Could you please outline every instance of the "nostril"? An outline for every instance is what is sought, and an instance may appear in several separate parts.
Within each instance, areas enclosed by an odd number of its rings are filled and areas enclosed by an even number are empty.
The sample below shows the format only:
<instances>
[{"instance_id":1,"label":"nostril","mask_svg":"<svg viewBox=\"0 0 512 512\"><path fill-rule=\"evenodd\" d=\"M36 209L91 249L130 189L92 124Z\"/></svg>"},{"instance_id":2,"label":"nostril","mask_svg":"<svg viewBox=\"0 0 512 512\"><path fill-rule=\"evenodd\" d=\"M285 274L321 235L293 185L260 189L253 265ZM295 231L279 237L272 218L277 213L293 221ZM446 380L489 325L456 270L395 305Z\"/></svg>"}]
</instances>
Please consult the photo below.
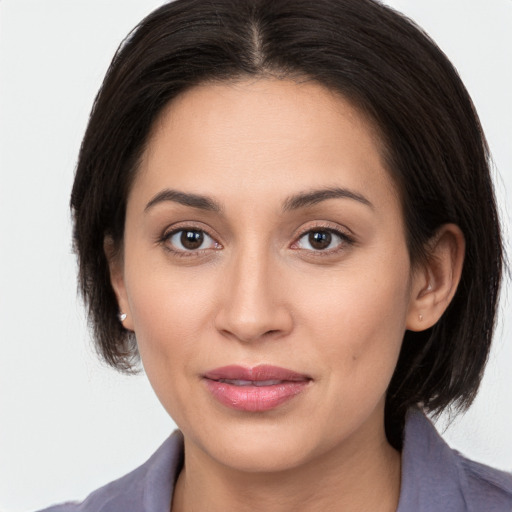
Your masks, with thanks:
<instances>
[{"instance_id":1,"label":"nostril","mask_svg":"<svg viewBox=\"0 0 512 512\"><path fill-rule=\"evenodd\" d=\"M293 321L290 309L286 304L277 304L261 293L247 293L242 296L235 294L220 302L220 306L215 315L215 329L225 337L233 337L243 342L253 342L259 340L273 340L281 337L292 331Z\"/></svg>"}]
</instances>

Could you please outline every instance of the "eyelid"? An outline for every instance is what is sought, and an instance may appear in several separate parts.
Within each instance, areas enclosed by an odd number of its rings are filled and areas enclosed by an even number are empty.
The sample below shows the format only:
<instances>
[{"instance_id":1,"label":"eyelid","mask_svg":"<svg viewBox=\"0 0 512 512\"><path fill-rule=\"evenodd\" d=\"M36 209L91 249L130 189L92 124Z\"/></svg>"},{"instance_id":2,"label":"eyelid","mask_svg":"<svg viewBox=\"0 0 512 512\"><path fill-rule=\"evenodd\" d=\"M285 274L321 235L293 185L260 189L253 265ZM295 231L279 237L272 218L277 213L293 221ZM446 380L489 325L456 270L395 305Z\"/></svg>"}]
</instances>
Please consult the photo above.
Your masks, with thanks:
<instances>
[{"instance_id":1,"label":"eyelid","mask_svg":"<svg viewBox=\"0 0 512 512\"><path fill-rule=\"evenodd\" d=\"M317 230L323 230L338 233L342 236L348 238L355 240L355 235L350 229L345 226L329 221L313 221L302 225L296 232L294 239L296 240L305 234Z\"/></svg>"},{"instance_id":2,"label":"eyelid","mask_svg":"<svg viewBox=\"0 0 512 512\"><path fill-rule=\"evenodd\" d=\"M305 226L302 226L294 238L291 248L297 250L301 250L309 252L317 256L325 256L342 251L347 245L351 246L355 244L356 240L352 231L345 227L338 224L327 221L320 221L322 222L309 223ZM341 239L341 248L337 247L333 249L320 250L304 249L292 246L297 244L301 238L302 238L309 233L317 231L327 231L337 236Z\"/></svg>"},{"instance_id":3,"label":"eyelid","mask_svg":"<svg viewBox=\"0 0 512 512\"><path fill-rule=\"evenodd\" d=\"M211 229L203 224L192 221L183 221L167 227L158 238L156 242L163 245L167 251L179 256L196 256L211 250L216 250L224 248L218 240L219 237L213 234ZM215 243L215 247L211 248L190 250L185 250L174 247L171 247L169 242L170 238L176 234L187 230L201 232Z\"/></svg>"}]
</instances>

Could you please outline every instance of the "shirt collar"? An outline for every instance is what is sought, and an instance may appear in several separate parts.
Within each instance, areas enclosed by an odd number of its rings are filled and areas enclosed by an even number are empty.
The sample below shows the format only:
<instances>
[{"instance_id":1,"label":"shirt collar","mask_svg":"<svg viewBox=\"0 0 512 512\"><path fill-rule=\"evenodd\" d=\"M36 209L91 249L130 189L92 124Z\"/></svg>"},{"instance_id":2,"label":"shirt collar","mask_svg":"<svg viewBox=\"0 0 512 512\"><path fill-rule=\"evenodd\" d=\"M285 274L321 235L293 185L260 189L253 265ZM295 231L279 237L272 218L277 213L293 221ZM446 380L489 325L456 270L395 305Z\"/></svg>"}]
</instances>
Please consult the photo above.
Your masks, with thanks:
<instances>
[{"instance_id":1,"label":"shirt collar","mask_svg":"<svg viewBox=\"0 0 512 512\"><path fill-rule=\"evenodd\" d=\"M456 454L443 440L429 419L419 409L413 408L407 414L406 418L404 442L402 454L402 474L400 498L397 512L432 512L442 510L450 510L450 512L464 512L468 510L461 488L461 477Z\"/></svg>"},{"instance_id":2,"label":"shirt collar","mask_svg":"<svg viewBox=\"0 0 512 512\"><path fill-rule=\"evenodd\" d=\"M175 484L183 465L184 455L184 446L183 435L179 430L175 430L172 434L148 462L149 469L145 475L144 488L142 499L143 505L143 510L150 511L167 512L171 503Z\"/></svg>"}]
</instances>

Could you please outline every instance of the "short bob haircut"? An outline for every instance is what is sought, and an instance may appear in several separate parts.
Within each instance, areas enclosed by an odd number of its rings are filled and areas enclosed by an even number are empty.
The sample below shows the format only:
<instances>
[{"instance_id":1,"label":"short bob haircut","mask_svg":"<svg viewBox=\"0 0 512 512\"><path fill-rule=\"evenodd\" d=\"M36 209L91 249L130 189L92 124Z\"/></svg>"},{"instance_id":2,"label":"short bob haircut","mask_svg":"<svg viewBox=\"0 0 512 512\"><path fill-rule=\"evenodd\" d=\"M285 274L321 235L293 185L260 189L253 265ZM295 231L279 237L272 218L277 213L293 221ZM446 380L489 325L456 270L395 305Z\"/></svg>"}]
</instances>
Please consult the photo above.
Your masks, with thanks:
<instances>
[{"instance_id":1,"label":"short bob haircut","mask_svg":"<svg viewBox=\"0 0 512 512\"><path fill-rule=\"evenodd\" d=\"M460 286L449 308L435 326L423 332L407 332L387 394L386 431L390 442L399 449L406 410L417 403L436 415L451 405L456 411L467 409L475 397L487 359L493 331L503 263L503 253L498 216L489 169L489 151L474 106L454 67L433 41L409 19L373 0L176 0L155 10L131 32L116 53L94 103L88 127L82 143L71 200L74 223L74 241L79 263L79 285L85 299L98 350L105 361L123 372L137 369L138 357L135 336L123 328L117 317L118 307L110 282L108 261L103 250L105 237L110 237L121 252L127 197L153 124L162 109L180 93L202 83L260 78L312 80L344 96L373 122L381 138L387 168L400 193L410 257L413 264L428 259L428 242L443 223L456 223L465 235L466 251Z\"/></svg>"}]
</instances>

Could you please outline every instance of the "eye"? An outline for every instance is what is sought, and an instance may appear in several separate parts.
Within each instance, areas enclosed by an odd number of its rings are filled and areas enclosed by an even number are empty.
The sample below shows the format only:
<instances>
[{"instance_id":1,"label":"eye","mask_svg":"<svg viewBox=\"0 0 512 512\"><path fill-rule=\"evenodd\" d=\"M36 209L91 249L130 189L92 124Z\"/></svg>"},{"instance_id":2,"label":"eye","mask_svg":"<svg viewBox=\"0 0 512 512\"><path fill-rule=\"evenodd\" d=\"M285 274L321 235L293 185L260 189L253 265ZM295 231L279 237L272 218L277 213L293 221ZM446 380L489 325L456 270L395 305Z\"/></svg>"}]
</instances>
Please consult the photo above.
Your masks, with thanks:
<instances>
[{"instance_id":1,"label":"eye","mask_svg":"<svg viewBox=\"0 0 512 512\"><path fill-rule=\"evenodd\" d=\"M312 251L323 251L327 252L334 251L343 245L351 242L351 240L344 234L332 229L313 229L303 234L294 245L297 248Z\"/></svg>"},{"instance_id":2,"label":"eye","mask_svg":"<svg viewBox=\"0 0 512 512\"><path fill-rule=\"evenodd\" d=\"M173 252L189 252L200 251L210 249L216 249L221 246L210 236L204 230L194 229L180 229L167 234L164 238L166 243Z\"/></svg>"}]
</instances>

